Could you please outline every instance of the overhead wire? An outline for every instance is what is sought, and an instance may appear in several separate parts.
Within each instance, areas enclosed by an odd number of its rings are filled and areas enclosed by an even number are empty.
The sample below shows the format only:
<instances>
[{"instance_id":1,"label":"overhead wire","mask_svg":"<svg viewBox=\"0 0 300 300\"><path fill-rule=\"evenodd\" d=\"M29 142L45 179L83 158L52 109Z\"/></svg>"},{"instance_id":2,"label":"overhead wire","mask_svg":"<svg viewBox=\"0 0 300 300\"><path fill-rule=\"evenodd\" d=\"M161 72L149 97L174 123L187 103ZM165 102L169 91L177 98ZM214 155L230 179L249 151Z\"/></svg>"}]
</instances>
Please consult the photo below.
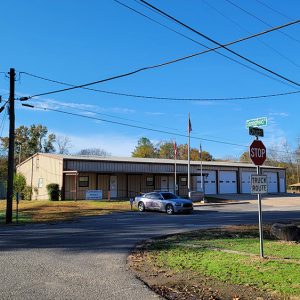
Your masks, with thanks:
<instances>
[{"instance_id":1,"label":"overhead wire","mask_svg":"<svg viewBox=\"0 0 300 300\"><path fill-rule=\"evenodd\" d=\"M113 1L126 8L134 12L163 27L179 35L184 38L189 40L207 49L210 49L210 47L176 30L175 30L168 26L150 17L143 13L142 13L126 4L125 4L118 0L113 0ZM268 76L264 73L246 64L220 52L216 50L212 50L216 53L221 56L225 57L230 60L247 68L262 75L271 78L273 77ZM137 0L134 0L140 4ZM146 7L147 6L143 4L143 6L145 6Z\"/></svg>"},{"instance_id":2,"label":"overhead wire","mask_svg":"<svg viewBox=\"0 0 300 300\"><path fill-rule=\"evenodd\" d=\"M168 17L170 19L186 28L204 38L217 45L231 53L252 64L266 71L271 74L283 79L288 82L298 86L299 88L300 84L299 83L284 76L256 62L250 59L227 47L227 45L223 45L215 40L211 38L199 31L180 21L174 17L161 10L153 5L143 0L138 0L145 4L149 6Z\"/></svg>"},{"instance_id":3,"label":"overhead wire","mask_svg":"<svg viewBox=\"0 0 300 300\"><path fill-rule=\"evenodd\" d=\"M296 91L285 92L269 94L252 96L231 97L213 98L191 98L169 97L160 97L156 96L142 95L123 93L96 89L92 88L84 87L82 88L91 91L103 93L110 94L118 96L123 96L137 98L141 98L159 100L182 101L227 101L242 100L246 100L277 97L296 94L300 93L300 90ZM72 84L43 77L23 71L19 73L32 77L58 84L62 85L71 86L76 86Z\"/></svg>"},{"instance_id":4,"label":"overhead wire","mask_svg":"<svg viewBox=\"0 0 300 300\"><path fill-rule=\"evenodd\" d=\"M225 15L222 11L218 9L213 5L207 1L206 0L202 0L202 2L222 16L227 19L234 24L239 28L248 34L252 34L252 33L229 16ZM270 49L278 55L286 60L293 65L299 68L300 68L300 66L298 63L291 59L287 56L273 47L271 45L260 39L258 39L259 42L264 45L268 48Z\"/></svg>"},{"instance_id":5,"label":"overhead wire","mask_svg":"<svg viewBox=\"0 0 300 300\"><path fill-rule=\"evenodd\" d=\"M279 11L273 8L267 4L260 0L254 0L257 2L266 7L270 10L282 16L291 21L293 21L293 19Z\"/></svg>"},{"instance_id":6,"label":"overhead wire","mask_svg":"<svg viewBox=\"0 0 300 300\"><path fill-rule=\"evenodd\" d=\"M164 130L157 129L144 127L125 123L109 120L104 119L91 116L83 115L66 111L48 108L42 107L37 107L33 105L29 104L22 104L22 106L28 107L41 110L50 111L56 112L73 116L81 117L83 118L95 120L118 125L140 129L155 132L162 133L175 136L183 137L187 138L189 136L186 134L181 134L177 132L164 131ZM249 146L236 143L229 142L212 139L202 138L195 136L190 136L191 140L192 139L222 144L232 146L236 146L245 148L249 149ZM287 153L284 151L277 150L273 152L283 153Z\"/></svg>"},{"instance_id":7,"label":"overhead wire","mask_svg":"<svg viewBox=\"0 0 300 300\"><path fill-rule=\"evenodd\" d=\"M259 17L245 9L235 3L230 0L224 0L229 3L233 6L234 6L245 13L258 20L262 23L270 27L272 27L272 25L268 23ZM300 40L299 40L288 34L280 30L279 31L279 32L287 37L292 40L300 44Z\"/></svg>"},{"instance_id":8,"label":"overhead wire","mask_svg":"<svg viewBox=\"0 0 300 300\"><path fill-rule=\"evenodd\" d=\"M144 122L139 121L126 118L116 116L108 114L98 112L94 110L93 111L91 110L78 107L70 105L69 105L56 101L58 107L59 106L65 107L67 108L79 110L85 112L92 114L100 115L112 118L128 121L137 123L151 125L151 126L155 126L155 124ZM177 129L169 127L164 126L160 126L168 129L177 130ZM54 103L53 103L54 105L56 104ZM89 104L84 104L87 105Z\"/></svg>"},{"instance_id":9,"label":"overhead wire","mask_svg":"<svg viewBox=\"0 0 300 300\"><path fill-rule=\"evenodd\" d=\"M152 69L158 68L172 64L198 56L202 54L206 53L231 45L265 34L278 30L280 28L282 28L296 24L300 22L300 20L296 20L296 21L288 23L266 30L262 32L258 33L227 43L223 45L220 44L219 46L189 55L158 64L144 67L125 73L95 81L84 84L74 86L67 88L40 93L25 97L21 97L20 100L24 101L40 96L63 92L76 89L85 87L93 85L100 83L106 82L120 78L126 77L141 72Z\"/></svg>"},{"instance_id":10,"label":"overhead wire","mask_svg":"<svg viewBox=\"0 0 300 300\"><path fill-rule=\"evenodd\" d=\"M4 113L2 119L0 127L0 140L3 136L3 133L5 125L6 120L7 118L7 114Z\"/></svg>"},{"instance_id":11,"label":"overhead wire","mask_svg":"<svg viewBox=\"0 0 300 300\"><path fill-rule=\"evenodd\" d=\"M188 135L186 134L181 134L177 132L164 131L164 130L157 129L140 126L131 124L114 121L96 117L78 114L79 113L74 113L61 110L44 107L40 106L40 107L29 104L22 104L23 106L35 109L45 110L56 112L69 115L85 118L104 122L123 126L139 129L155 132L162 133L170 135L184 137L188 137ZM248 146L243 145L235 143L228 142L222 141L218 141L216 140L191 136L191 139L195 139L205 141L224 144L234 146L247 147L248 149Z\"/></svg>"}]
</instances>

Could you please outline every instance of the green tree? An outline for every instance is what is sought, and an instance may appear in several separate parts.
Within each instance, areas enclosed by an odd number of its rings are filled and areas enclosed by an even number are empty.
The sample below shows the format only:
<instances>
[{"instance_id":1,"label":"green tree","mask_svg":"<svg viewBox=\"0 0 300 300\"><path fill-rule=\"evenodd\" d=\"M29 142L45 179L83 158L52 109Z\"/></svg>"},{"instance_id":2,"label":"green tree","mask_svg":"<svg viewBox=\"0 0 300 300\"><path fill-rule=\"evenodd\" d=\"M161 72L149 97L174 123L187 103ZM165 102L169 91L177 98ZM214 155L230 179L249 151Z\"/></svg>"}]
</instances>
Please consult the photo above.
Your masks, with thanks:
<instances>
[{"instance_id":1,"label":"green tree","mask_svg":"<svg viewBox=\"0 0 300 300\"><path fill-rule=\"evenodd\" d=\"M49 153L55 151L54 143L56 138L54 134L48 134L48 130L47 127L40 124L38 125L33 124L29 127L22 125L15 130L15 149L16 163L20 157L21 162L26 159L32 155L38 152L42 152ZM8 149L9 139L8 137L4 137L0 139L3 148L7 150Z\"/></svg>"},{"instance_id":2,"label":"green tree","mask_svg":"<svg viewBox=\"0 0 300 300\"><path fill-rule=\"evenodd\" d=\"M0 181L6 181L7 177L7 163L8 161L7 156L1 155L0 158Z\"/></svg>"},{"instance_id":3,"label":"green tree","mask_svg":"<svg viewBox=\"0 0 300 300\"><path fill-rule=\"evenodd\" d=\"M159 143L159 152L158 154L159 158L172 159L174 159L174 143L170 141L171 142L166 141Z\"/></svg>"},{"instance_id":4,"label":"green tree","mask_svg":"<svg viewBox=\"0 0 300 300\"><path fill-rule=\"evenodd\" d=\"M158 157L158 151L153 144L148 138L144 137L143 137L138 140L138 145L137 145L132 153L132 157L150 158L154 158Z\"/></svg>"}]
</instances>

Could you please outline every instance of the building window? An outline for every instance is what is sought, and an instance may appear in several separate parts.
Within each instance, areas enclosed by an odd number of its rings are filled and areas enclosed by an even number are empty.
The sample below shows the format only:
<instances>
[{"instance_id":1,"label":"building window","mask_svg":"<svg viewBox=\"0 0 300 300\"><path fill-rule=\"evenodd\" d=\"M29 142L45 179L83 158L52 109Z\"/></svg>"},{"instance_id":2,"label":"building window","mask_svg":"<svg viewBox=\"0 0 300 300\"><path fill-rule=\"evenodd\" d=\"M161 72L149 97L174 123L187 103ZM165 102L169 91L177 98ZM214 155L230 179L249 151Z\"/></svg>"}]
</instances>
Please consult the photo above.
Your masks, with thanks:
<instances>
[{"instance_id":1,"label":"building window","mask_svg":"<svg viewBox=\"0 0 300 300\"><path fill-rule=\"evenodd\" d=\"M79 179L79 187L88 187L89 185L89 176L80 176Z\"/></svg>"},{"instance_id":2,"label":"building window","mask_svg":"<svg viewBox=\"0 0 300 300\"><path fill-rule=\"evenodd\" d=\"M146 176L146 186L153 186L154 185L154 181L152 176L148 176L147 178Z\"/></svg>"},{"instance_id":3,"label":"building window","mask_svg":"<svg viewBox=\"0 0 300 300\"><path fill-rule=\"evenodd\" d=\"M43 186L43 178L39 178L38 183L38 188L42 188Z\"/></svg>"},{"instance_id":4,"label":"building window","mask_svg":"<svg viewBox=\"0 0 300 300\"><path fill-rule=\"evenodd\" d=\"M187 184L187 178L185 177L181 177L180 180L181 186L186 186Z\"/></svg>"}]
</instances>

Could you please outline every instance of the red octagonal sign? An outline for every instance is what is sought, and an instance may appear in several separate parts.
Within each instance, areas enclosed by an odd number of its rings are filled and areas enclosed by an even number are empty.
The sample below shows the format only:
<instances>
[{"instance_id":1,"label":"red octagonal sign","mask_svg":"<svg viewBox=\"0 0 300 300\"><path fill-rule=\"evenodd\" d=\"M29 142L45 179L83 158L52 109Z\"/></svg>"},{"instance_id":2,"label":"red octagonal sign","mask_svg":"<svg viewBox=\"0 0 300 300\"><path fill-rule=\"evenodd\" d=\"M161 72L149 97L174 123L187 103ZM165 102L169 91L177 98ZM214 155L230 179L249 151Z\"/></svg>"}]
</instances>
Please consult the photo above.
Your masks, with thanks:
<instances>
[{"instance_id":1,"label":"red octagonal sign","mask_svg":"<svg viewBox=\"0 0 300 300\"><path fill-rule=\"evenodd\" d=\"M258 140L254 140L250 146L250 157L254 164L259 166L263 164L266 159L266 149L262 141Z\"/></svg>"}]
</instances>

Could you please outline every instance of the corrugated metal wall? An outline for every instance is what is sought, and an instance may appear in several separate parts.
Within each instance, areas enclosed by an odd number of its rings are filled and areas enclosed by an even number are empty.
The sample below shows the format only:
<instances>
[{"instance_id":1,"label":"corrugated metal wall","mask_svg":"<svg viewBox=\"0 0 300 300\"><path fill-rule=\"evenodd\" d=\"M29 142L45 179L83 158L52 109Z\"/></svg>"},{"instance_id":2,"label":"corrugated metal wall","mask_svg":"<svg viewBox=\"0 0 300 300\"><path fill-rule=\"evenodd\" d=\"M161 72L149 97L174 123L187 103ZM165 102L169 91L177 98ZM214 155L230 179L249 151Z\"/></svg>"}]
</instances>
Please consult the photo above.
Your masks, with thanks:
<instances>
[{"instance_id":1,"label":"corrugated metal wall","mask_svg":"<svg viewBox=\"0 0 300 300\"><path fill-rule=\"evenodd\" d=\"M125 173L148 174L174 174L174 164L144 163L115 162L105 161L97 161L75 160L68 160L70 159L64 161L64 170L76 170L79 172L93 172L110 173L114 174L119 173ZM222 166L209 166L205 165L205 170L232 170L236 171L239 169L236 167ZM187 173L187 165L177 164L177 173ZM200 173L200 165L191 165L190 172L194 174Z\"/></svg>"}]
</instances>

